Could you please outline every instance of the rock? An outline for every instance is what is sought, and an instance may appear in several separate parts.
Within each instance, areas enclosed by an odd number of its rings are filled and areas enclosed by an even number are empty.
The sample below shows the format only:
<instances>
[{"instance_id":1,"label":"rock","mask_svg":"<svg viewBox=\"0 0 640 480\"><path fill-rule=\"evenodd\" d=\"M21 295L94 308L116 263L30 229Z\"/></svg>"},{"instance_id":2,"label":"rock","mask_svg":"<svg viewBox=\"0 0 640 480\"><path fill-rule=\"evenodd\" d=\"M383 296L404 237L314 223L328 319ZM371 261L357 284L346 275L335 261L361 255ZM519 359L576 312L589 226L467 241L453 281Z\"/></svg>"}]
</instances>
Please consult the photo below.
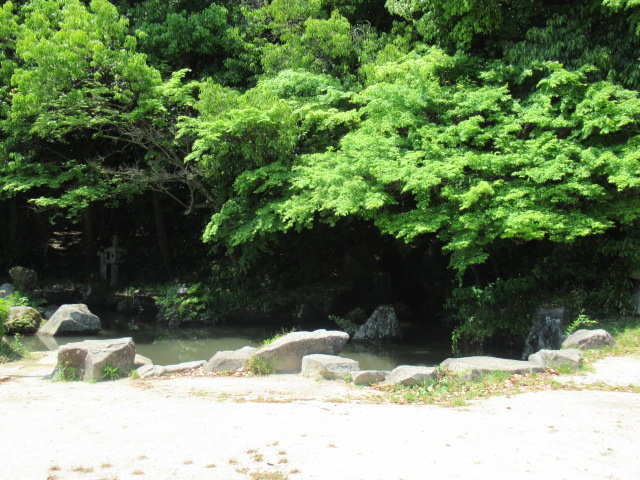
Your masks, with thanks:
<instances>
[{"instance_id":1,"label":"rock","mask_svg":"<svg viewBox=\"0 0 640 480\"><path fill-rule=\"evenodd\" d=\"M43 318L48 319L50 319L60 307L59 305L48 305L48 306L44 308L44 310L42 314Z\"/></svg>"},{"instance_id":2,"label":"rock","mask_svg":"<svg viewBox=\"0 0 640 480\"><path fill-rule=\"evenodd\" d=\"M149 365L153 365L153 364L152 360L144 356L137 354L136 353L134 360L134 369L138 369L143 366Z\"/></svg>"},{"instance_id":3,"label":"rock","mask_svg":"<svg viewBox=\"0 0 640 480\"><path fill-rule=\"evenodd\" d=\"M211 359L204 365L205 371L215 373L240 370L244 368L251 357L255 354L256 348L248 346L238 350L219 351L211 357Z\"/></svg>"},{"instance_id":4,"label":"rock","mask_svg":"<svg viewBox=\"0 0 640 480\"><path fill-rule=\"evenodd\" d=\"M300 373L302 364L302 358L307 355L316 354L338 355L342 350L349 337L348 333L337 331L328 331L323 329L312 332L293 332L279 338L272 343L256 350L255 355L265 362L274 366L277 373Z\"/></svg>"},{"instance_id":5,"label":"rock","mask_svg":"<svg viewBox=\"0 0 640 480\"><path fill-rule=\"evenodd\" d=\"M6 283L1 285L0 286L0 299L4 299L12 295L15 290L15 288L12 284Z\"/></svg>"},{"instance_id":6,"label":"rock","mask_svg":"<svg viewBox=\"0 0 640 480\"><path fill-rule=\"evenodd\" d=\"M118 339L100 340L90 340L63 345L58 348L58 361L56 369L65 368L73 368L80 379L87 381L97 381L102 380L107 366L118 368L122 375L128 375L133 368L135 356L135 345L131 337Z\"/></svg>"},{"instance_id":7,"label":"rock","mask_svg":"<svg viewBox=\"0 0 640 480\"><path fill-rule=\"evenodd\" d=\"M165 366L155 365L146 365L137 369L137 371L139 378L150 378L186 372L188 371L197 369L201 367L206 363L203 359L198 361L185 362L178 364L174 364Z\"/></svg>"},{"instance_id":8,"label":"rock","mask_svg":"<svg viewBox=\"0 0 640 480\"><path fill-rule=\"evenodd\" d=\"M440 368L446 371L459 374L463 378L473 379L483 374L494 372L505 372L512 374L540 373L546 370L542 367L534 362L498 358L485 356L471 356L473 357L454 358L450 358L441 363Z\"/></svg>"},{"instance_id":9,"label":"rock","mask_svg":"<svg viewBox=\"0 0 640 480\"><path fill-rule=\"evenodd\" d=\"M367 315L363 308L357 307L350 311L344 315L344 319L356 325L360 325L364 324L367 320Z\"/></svg>"},{"instance_id":10,"label":"rock","mask_svg":"<svg viewBox=\"0 0 640 480\"><path fill-rule=\"evenodd\" d=\"M528 361L535 363L543 367L557 368L563 366L568 366L574 369L579 369L582 363L581 353L579 349L547 350L545 349L529 356Z\"/></svg>"},{"instance_id":11,"label":"rock","mask_svg":"<svg viewBox=\"0 0 640 480\"><path fill-rule=\"evenodd\" d=\"M9 270L9 274L11 277L18 290L29 290L34 287L37 283L37 273L33 270L23 267L19 266L15 266Z\"/></svg>"},{"instance_id":12,"label":"rock","mask_svg":"<svg viewBox=\"0 0 640 480\"><path fill-rule=\"evenodd\" d=\"M380 382L384 381L390 372L388 371L367 370L363 371L359 371L352 374L352 382L356 385L369 385Z\"/></svg>"},{"instance_id":13,"label":"rock","mask_svg":"<svg viewBox=\"0 0 640 480\"><path fill-rule=\"evenodd\" d=\"M532 327L525 341L525 348L522 357L524 359L528 358L531 354L543 349L556 350L560 348L563 340L562 324L564 320L564 307L550 307L539 309L535 315L532 322Z\"/></svg>"},{"instance_id":14,"label":"rock","mask_svg":"<svg viewBox=\"0 0 640 480\"><path fill-rule=\"evenodd\" d=\"M301 375L309 377L315 377L320 376L325 379L329 380L338 379L343 379L346 375L359 370L359 361L332 355L315 354L305 356L302 360Z\"/></svg>"},{"instance_id":15,"label":"rock","mask_svg":"<svg viewBox=\"0 0 640 480\"><path fill-rule=\"evenodd\" d=\"M22 334L33 334L37 332L43 320L39 312L31 307L23 306L18 306L16 307L10 307L9 314L6 323L6 332L9 334L13 334L17 333Z\"/></svg>"},{"instance_id":16,"label":"rock","mask_svg":"<svg viewBox=\"0 0 640 480\"><path fill-rule=\"evenodd\" d=\"M575 332L566 339L562 344L562 348L578 348L583 350L588 349L598 349L615 345L615 340L611 334L603 329L589 330L582 329Z\"/></svg>"},{"instance_id":17,"label":"rock","mask_svg":"<svg viewBox=\"0 0 640 480\"><path fill-rule=\"evenodd\" d=\"M137 369L138 376L143 379L147 378L151 378L161 376L165 374L165 367L151 364L152 365L146 365L141 367Z\"/></svg>"},{"instance_id":18,"label":"rock","mask_svg":"<svg viewBox=\"0 0 640 480\"><path fill-rule=\"evenodd\" d=\"M428 380L435 379L436 367L414 366L408 366L399 366L392 370L386 377L383 384L396 385L398 384L408 386L419 385Z\"/></svg>"},{"instance_id":19,"label":"rock","mask_svg":"<svg viewBox=\"0 0 640 480\"><path fill-rule=\"evenodd\" d=\"M382 305L377 307L366 323L359 328L353 337L353 341L387 341L398 340L402 338L402 334L393 305Z\"/></svg>"},{"instance_id":20,"label":"rock","mask_svg":"<svg viewBox=\"0 0 640 480\"><path fill-rule=\"evenodd\" d=\"M79 335L83 334L87 335L96 333L101 330L101 323L99 317L91 313L85 304L72 304L70 305L62 305L47 322L42 325L36 334L41 335Z\"/></svg>"},{"instance_id":21,"label":"rock","mask_svg":"<svg viewBox=\"0 0 640 480\"><path fill-rule=\"evenodd\" d=\"M198 360L196 361L184 362L179 364L175 364L164 366L165 372L167 374L183 373L184 372L197 369L203 366L207 362L204 360Z\"/></svg>"}]
</instances>

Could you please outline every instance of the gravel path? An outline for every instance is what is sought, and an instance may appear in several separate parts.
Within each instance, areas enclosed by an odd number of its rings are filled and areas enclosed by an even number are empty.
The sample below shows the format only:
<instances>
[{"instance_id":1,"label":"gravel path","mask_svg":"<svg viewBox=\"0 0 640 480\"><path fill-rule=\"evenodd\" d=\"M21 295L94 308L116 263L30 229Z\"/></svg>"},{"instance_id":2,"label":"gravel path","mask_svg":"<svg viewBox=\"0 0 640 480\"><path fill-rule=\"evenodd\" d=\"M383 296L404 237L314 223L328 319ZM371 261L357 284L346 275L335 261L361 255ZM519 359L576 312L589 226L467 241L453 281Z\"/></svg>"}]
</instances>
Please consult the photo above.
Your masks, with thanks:
<instances>
[{"instance_id":1,"label":"gravel path","mask_svg":"<svg viewBox=\"0 0 640 480\"><path fill-rule=\"evenodd\" d=\"M640 478L640 394L605 391L544 391L482 400L463 408L362 403L371 392L338 382L317 381L293 375L258 378L186 378L146 381L125 380L95 384L50 382L42 378L52 370L45 359L44 364L9 364L1 367L0 399L4 414L0 427L0 479L24 480L235 479L309 480L527 479ZM630 358L601 360L593 374L565 381L605 381L640 385L640 360Z\"/></svg>"}]
</instances>

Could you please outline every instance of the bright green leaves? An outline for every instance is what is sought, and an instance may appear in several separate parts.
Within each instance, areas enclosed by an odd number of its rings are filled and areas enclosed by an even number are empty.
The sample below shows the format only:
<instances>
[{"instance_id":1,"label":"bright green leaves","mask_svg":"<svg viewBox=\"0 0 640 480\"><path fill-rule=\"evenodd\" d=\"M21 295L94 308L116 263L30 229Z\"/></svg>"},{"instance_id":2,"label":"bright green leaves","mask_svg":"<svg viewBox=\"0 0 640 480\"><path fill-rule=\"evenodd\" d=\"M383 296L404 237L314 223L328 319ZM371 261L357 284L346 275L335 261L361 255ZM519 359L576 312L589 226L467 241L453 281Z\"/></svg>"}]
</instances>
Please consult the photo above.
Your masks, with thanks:
<instances>
[{"instance_id":1,"label":"bright green leaves","mask_svg":"<svg viewBox=\"0 0 640 480\"><path fill-rule=\"evenodd\" d=\"M581 237L600 234L620 222L625 223L638 216L636 200L638 183L637 140L638 101L636 93L607 82L588 82L589 68L570 72L555 62L538 67L539 81L527 97L514 98L507 84L494 84L488 75L478 75L478 81L460 75L464 57L451 57L438 50L428 50L380 65L369 73L369 86L352 99L362 106L348 115L362 118L340 140L338 147L312 154L290 150L285 163L278 163L276 180L270 182L267 175L242 174L236 182L236 191L242 195L242 208L251 208L251 198L260 195L253 219L243 210L244 241L263 232L262 227L279 230L307 228L319 220L333 225L340 217L353 216L372 221L383 233L411 242L426 234L437 235L451 254L451 266L462 272L471 265L486 260L489 246L502 240L527 241L548 239L554 242L572 242ZM290 72L268 85L271 91L290 97L292 112L301 112L311 104L318 106L323 93L336 88L327 81L318 89L320 78ZM226 225L234 223L233 216L225 216ZM288 81L296 75L303 75L297 83ZM220 228L223 224L220 218L213 222ZM260 180L271 186L260 187Z\"/></svg>"},{"instance_id":2,"label":"bright green leaves","mask_svg":"<svg viewBox=\"0 0 640 480\"><path fill-rule=\"evenodd\" d=\"M340 78L346 78L354 68L357 57L352 35L350 23L335 10L329 19L310 18L303 23L301 32L291 31L281 34L281 44L272 43L265 45L262 60L265 72L270 75L286 69L301 69L320 74L330 74Z\"/></svg>"},{"instance_id":3,"label":"bright green leaves","mask_svg":"<svg viewBox=\"0 0 640 480\"><path fill-rule=\"evenodd\" d=\"M145 57L130 50L136 44L131 37L127 37L127 21L119 16L116 9L105 0L93 0L88 8L78 1L39 0L30 4L30 12L19 32L16 47L16 55L21 61L21 67L14 72L12 83L16 90L13 96L12 119L17 120L31 118L35 120L31 131L44 136L51 135L62 118L54 110L65 109L67 115L74 109L77 113L76 121L71 119L60 126L62 132L75 128L78 124L86 121L86 107L102 102L112 102L123 105L130 103L141 93L150 90L160 82L159 74L145 64Z\"/></svg>"}]
</instances>

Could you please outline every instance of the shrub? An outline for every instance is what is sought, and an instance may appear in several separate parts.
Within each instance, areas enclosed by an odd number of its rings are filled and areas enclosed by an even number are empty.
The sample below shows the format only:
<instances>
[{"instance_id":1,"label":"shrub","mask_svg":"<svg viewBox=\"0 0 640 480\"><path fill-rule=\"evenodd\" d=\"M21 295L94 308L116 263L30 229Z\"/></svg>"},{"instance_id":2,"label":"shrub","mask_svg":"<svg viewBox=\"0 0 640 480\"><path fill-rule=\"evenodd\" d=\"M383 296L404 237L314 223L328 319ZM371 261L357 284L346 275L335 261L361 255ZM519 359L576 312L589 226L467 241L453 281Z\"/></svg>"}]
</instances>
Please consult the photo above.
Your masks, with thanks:
<instances>
[{"instance_id":1,"label":"shrub","mask_svg":"<svg viewBox=\"0 0 640 480\"><path fill-rule=\"evenodd\" d=\"M117 380L123 377L123 373L120 368L114 366L110 364L106 364L102 370L102 375L104 379L108 381L112 381Z\"/></svg>"},{"instance_id":2,"label":"shrub","mask_svg":"<svg viewBox=\"0 0 640 480\"><path fill-rule=\"evenodd\" d=\"M265 361L259 357L255 356L252 356L247 363L245 369L254 375L267 375L275 373L275 366L270 363Z\"/></svg>"}]
</instances>

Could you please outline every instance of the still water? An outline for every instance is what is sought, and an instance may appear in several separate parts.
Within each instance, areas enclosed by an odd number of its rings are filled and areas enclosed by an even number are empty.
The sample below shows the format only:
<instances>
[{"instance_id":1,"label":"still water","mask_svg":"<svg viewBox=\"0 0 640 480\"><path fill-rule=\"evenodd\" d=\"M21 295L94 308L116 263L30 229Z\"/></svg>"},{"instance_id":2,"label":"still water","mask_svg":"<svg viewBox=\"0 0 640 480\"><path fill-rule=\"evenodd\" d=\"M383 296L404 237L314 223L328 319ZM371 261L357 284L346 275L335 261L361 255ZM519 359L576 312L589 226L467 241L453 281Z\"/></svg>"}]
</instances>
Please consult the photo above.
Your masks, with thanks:
<instances>
[{"instance_id":1,"label":"still water","mask_svg":"<svg viewBox=\"0 0 640 480\"><path fill-rule=\"evenodd\" d=\"M151 359L154 364L167 365L196 360L208 360L219 350L234 350L247 346L259 347L263 339L271 337L276 331L270 330L264 326L248 326L236 327L216 326L218 327L176 329L146 328L133 331L120 329L103 330L94 336L82 337L55 337L35 336L23 337L23 341L31 351L48 350L55 350L61 345L85 340L132 337L136 345L136 352ZM364 345L348 343L340 355L359 361L361 370L390 370L399 365L416 365L433 366L438 364L451 354L446 345L421 342L411 343L405 342L401 344L379 345Z\"/></svg>"}]
</instances>

